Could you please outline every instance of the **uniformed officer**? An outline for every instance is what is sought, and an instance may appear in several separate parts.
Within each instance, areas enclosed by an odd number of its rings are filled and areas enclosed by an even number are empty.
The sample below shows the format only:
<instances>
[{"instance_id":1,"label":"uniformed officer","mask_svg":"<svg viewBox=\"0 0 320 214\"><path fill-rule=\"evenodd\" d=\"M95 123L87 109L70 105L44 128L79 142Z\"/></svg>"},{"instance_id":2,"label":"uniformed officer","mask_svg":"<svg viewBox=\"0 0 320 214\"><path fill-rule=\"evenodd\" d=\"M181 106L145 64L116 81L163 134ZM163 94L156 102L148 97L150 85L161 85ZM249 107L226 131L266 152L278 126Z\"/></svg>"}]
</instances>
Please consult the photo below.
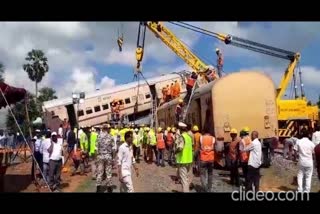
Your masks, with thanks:
<instances>
[{"instance_id":1,"label":"uniformed officer","mask_svg":"<svg viewBox=\"0 0 320 214\"><path fill-rule=\"evenodd\" d=\"M112 186L112 173L113 157L115 157L116 147L116 145L114 139L111 135L110 132L110 128L111 128L109 124L107 124L103 126L102 131L99 135L98 137L97 148L97 159L96 157L97 175L96 184L97 188L97 192L102 192L102 183L104 172L106 177L107 190L110 194L113 191Z\"/></svg>"}]
</instances>

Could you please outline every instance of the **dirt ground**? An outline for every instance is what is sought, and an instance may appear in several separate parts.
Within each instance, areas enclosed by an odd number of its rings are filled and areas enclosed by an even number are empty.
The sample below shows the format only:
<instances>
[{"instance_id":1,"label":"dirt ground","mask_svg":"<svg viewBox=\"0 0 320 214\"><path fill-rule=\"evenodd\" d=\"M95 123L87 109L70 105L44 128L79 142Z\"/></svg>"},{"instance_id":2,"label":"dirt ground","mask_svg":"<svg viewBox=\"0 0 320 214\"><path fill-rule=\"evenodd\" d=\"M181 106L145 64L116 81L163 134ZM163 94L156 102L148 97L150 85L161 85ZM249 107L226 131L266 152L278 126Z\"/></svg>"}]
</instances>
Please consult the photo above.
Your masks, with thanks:
<instances>
[{"instance_id":1,"label":"dirt ground","mask_svg":"<svg viewBox=\"0 0 320 214\"><path fill-rule=\"evenodd\" d=\"M176 169L167 165L164 167L158 167L154 164L147 164L142 161L138 165L140 174L139 178L133 175L133 181L135 192L181 192L182 189L181 184L176 184L174 180L173 180L176 175ZM292 163L293 168L287 169L278 164L273 164L270 168L264 169L266 168L261 169L261 191L272 191L276 192L281 191L296 190L297 187L294 183L294 178L297 173L296 164ZM31 182L31 178L30 174L31 170L31 162L27 163L16 164L9 167L4 178L4 192L48 192L48 189L44 188L40 188ZM70 171L62 174L62 192L96 192L95 182L91 177L90 171L86 176L77 175L70 177ZM231 192L238 189L229 185L229 171L214 169L213 184L213 192ZM312 179L312 192L318 192L320 188L320 183L315 173ZM116 168L113 172L113 176L114 192L119 192L119 183L117 175L117 171ZM201 184L199 177L193 177L193 181L195 188L190 192L199 192ZM72 160L68 162L69 167L67 168L71 169Z\"/></svg>"}]
</instances>

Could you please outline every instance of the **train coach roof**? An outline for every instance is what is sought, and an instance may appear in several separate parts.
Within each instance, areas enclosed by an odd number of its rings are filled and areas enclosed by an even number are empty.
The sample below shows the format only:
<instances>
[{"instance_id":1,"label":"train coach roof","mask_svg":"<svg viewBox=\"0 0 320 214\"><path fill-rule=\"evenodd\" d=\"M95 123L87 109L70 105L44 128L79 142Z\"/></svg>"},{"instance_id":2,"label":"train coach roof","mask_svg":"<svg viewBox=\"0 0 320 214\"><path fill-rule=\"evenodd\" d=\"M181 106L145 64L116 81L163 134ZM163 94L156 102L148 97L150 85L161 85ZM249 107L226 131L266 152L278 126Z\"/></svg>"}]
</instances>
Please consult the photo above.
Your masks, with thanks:
<instances>
[{"instance_id":1,"label":"train coach roof","mask_svg":"<svg viewBox=\"0 0 320 214\"><path fill-rule=\"evenodd\" d=\"M99 90L100 91L88 92L86 94L86 99L114 93L118 92L132 88L137 87L138 83L136 80L135 82L133 82L117 86L116 86L112 88ZM72 104L72 94L70 94L70 97L60 98L62 99L57 99L49 101L43 103L44 108L51 108L56 106L67 105ZM149 85L152 85L162 81L170 80L171 79L179 78L181 77L177 74L166 74L159 77L156 77L147 79ZM140 85L142 85L146 84L144 80L140 80Z\"/></svg>"}]
</instances>

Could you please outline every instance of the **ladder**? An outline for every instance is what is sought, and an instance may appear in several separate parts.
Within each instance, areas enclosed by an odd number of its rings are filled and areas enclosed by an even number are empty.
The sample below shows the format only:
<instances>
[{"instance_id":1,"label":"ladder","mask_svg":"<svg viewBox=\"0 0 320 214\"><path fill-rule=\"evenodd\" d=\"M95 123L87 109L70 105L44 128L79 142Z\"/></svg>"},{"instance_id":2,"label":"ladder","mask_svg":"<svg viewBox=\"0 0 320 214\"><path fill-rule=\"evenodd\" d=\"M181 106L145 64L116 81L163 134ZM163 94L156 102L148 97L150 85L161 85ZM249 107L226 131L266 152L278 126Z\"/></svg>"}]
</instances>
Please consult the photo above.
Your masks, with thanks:
<instances>
[{"instance_id":1,"label":"ladder","mask_svg":"<svg viewBox=\"0 0 320 214\"><path fill-rule=\"evenodd\" d=\"M194 94L194 92L198 87L196 86L200 86L198 84L199 78L197 78L196 83L194 85L190 96L186 107L184 108L183 113L182 121L185 121L188 111L189 108L191 103L192 98Z\"/></svg>"},{"instance_id":2,"label":"ladder","mask_svg":"<svg viewBox=\"0 0 320 214\"><path fill-rule=\"evenodd\" d=\"M152 99L151 103L152 107L151 108L151 117L150 128L156 128L157 114L157 97L154 95L152 95Z\"/></svg>"}]
</instances>

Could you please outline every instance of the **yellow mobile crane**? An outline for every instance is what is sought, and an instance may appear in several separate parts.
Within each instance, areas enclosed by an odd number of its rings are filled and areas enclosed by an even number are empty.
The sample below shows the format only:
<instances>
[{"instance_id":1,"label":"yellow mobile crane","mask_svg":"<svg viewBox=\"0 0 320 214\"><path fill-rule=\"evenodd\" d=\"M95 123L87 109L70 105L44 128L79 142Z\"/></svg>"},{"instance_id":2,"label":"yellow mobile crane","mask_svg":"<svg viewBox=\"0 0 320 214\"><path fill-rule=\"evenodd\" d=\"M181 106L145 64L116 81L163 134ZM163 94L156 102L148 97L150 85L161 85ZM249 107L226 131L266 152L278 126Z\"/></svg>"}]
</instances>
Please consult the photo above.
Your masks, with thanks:
<instances>
[{"instance_id":1,"label":"yellow mobile crane","mask_svg":"<svg viewBox=\"0 0 320 214\"><path fill-rule=\"evenodd\" d=\"M297 92L296 77L295 70L300 60L300 54L248 40L226 34L216 33L182 22L170 22L173 24L216 38L228 45L232 45L279 58L289 60L289 64L281 80L278 88L276 92L276 97L278 109L278 117L279 125L278 136L283 139L299 133L301 126L307 126L311 131L319 120L318 107L314 105L308 105L308 103L303 90L303 84L301 78L301 70L299 72L301 96L298 96ZM143 58L146 27L154 33L163 42L190 66L198 74L202 75L215 70L212 66L208 66L203 62L186 47L169 29L164 26L162 22L157 22L150 21L146 22L140 22L138 36L136 53L137 65L137 70L140 70L140 65ZM293 77L295 99L287 100L282 99ZM214 79L219 78L216 74Z\"/></svg>"}]
</instances>

